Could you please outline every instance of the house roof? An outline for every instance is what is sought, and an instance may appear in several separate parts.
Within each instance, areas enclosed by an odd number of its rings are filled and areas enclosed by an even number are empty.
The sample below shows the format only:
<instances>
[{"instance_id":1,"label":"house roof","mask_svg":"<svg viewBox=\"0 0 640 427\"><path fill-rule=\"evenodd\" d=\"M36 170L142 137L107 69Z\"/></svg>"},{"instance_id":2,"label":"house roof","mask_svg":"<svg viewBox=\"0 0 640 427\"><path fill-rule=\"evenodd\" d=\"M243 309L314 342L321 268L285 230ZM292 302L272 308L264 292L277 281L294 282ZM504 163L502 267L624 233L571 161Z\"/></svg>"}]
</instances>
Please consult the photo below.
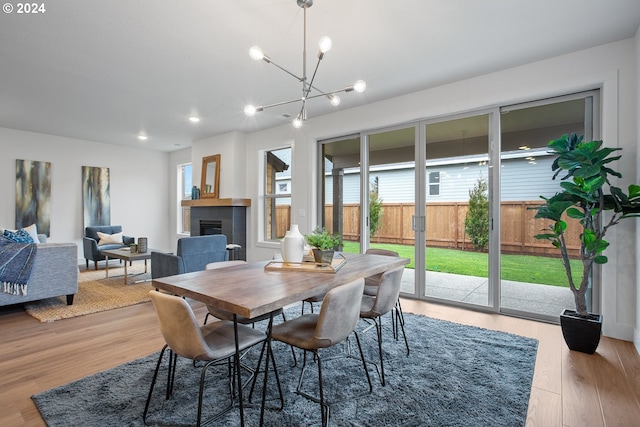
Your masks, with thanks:
<instances>
[{"instance_id":1,"label":"house roof","mask_svg":"<svg viewBox=\"0 0 640 427\"><path fill-rule=\"evenodd\" d=\"M17 13L17 3L10 2L14 10L0 14L0 126L68 137L139 147L138 133L145 133L149 137L144 146L166 152L190 146L193 141L231 131L251 132L287 123L283 115L296 115L300 106L288 105L267 110L249 119L243 113L244 104L267 105L301 96L301 83L267 63L252 61L247 53L251 45L260 45L275 62L301 75L303 13L294 0L245 0L241 1L157 0L118 1L114 0L68 0L42 3L45 9L37 13ZM319 37L330 35L334 46L324 57L314 84L326 91L341 88L363 78L367 83L367 92L342 94L342 110L467 78L635 36L640 24L640 2L636 0L540 0L533 1L473 0L369 1L317 0L307 13L308 74L313 73ZM334 111L322 98L307 102L309 118ZM202 118L198 125L188 122L190 114Z\"/></svg>"}]
</instances>

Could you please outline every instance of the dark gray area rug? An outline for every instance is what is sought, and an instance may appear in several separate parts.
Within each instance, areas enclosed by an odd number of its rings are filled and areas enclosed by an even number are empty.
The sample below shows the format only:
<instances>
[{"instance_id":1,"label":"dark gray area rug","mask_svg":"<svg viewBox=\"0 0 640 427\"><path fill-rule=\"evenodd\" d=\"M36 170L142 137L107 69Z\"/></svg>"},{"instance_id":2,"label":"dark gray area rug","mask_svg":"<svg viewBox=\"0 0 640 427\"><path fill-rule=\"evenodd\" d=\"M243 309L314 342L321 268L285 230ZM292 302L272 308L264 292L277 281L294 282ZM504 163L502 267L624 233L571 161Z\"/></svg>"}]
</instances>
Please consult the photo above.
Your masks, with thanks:
<instances>
[{"instance_id":1,"label":"dark gray area rug","mask_svg":"<svg viewBox=\"0 0 640 427\"><path fill-rule=\"evenodd\" d=\"M537 349L537 341L529 338L472 327L405 313L406 327L411 351L408 357L402 339L395 341L391 332L389 315L385 316L386 323L383 338L386 386L382 388L374 366L368 365L374 387L372 394L368 394L366 379L359 359L344 357L349 349L344 344L322 352L325 398L332 400L330 425L339 426L516 426L525 424ZM34 401L48 426L143 426L142 414L158 354L154 354L33 396ZM165 401L166 364L161 371L152 403L149 419L153 425L195 425L200 369L184 359L179 362L173 397ZM320 425L319 405L295 393L302 359L298 352L298 366L293 368L291 350L280 343L273 343L285 400L284 411L265 410L265 426L295 426ZM209 370L204 408L204 418L227 403L226 375L227 369L225 365ZM254 427L259 421L261 388L257 388L252 403L245 403L245 424ZM374 328L360 335L366 358L374 363L378 360ZM218 426L239 426L239 411L237 407L211 425ZM317 394L317 369L314 363L306 372L305 390ZM257 346L244 358L244 363L254 367L260 350ZM274 376L270 374L267 396L274 397L276 393ZM350 339L351 355L358 356L355 340ZM271 400L266 405L273 407L278 402ZM367 324L360 322L358 329L363 329ZM244 390L245 402L249 390Z\"/></svg>"}]
</instances>

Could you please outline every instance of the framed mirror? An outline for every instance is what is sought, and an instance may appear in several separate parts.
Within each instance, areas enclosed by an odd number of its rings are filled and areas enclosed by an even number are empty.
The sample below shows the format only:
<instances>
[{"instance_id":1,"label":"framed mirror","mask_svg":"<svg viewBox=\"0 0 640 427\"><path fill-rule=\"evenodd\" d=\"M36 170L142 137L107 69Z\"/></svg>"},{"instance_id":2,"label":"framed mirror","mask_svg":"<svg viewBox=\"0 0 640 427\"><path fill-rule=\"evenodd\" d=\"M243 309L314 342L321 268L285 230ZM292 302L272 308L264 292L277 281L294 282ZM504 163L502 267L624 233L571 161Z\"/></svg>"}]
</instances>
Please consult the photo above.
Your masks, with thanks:
<instances>
[{"instance_id":1,"label":"framed mirror","mask_svg":"<svg viewBox=\"0 0 640 427\"><path fill-rule=\"evenodd\" d=\"M220 154L208 156L203 158L201 180L201 197L206 198L219 198L219 187L220 165Z\"/></svg>"}]
</instances>

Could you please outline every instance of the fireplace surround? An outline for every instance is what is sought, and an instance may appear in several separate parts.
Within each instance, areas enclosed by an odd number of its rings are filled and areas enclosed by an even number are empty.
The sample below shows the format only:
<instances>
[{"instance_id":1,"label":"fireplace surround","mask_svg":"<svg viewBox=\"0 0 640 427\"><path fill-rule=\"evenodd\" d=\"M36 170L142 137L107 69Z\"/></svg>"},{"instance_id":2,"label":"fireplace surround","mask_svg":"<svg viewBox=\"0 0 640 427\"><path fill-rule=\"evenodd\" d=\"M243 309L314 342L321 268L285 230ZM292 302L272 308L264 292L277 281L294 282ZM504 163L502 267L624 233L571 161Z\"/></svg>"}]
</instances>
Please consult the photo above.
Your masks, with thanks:
<instances>
[{"instance_id":1,"label":"fireplace surround","mask_svg":"<svg viewBox=\"0 0 640 427\"><path fill-rule=\"evenodd\" d=\"M227 243L240 245L240 248L236 249L233 254L230 254L232 259L239 259L246 260L246 206L191 206L191 221L190 228L191 236L197 236L211 234L224 234L227 238Z\"/></svg>"}]
</instances>

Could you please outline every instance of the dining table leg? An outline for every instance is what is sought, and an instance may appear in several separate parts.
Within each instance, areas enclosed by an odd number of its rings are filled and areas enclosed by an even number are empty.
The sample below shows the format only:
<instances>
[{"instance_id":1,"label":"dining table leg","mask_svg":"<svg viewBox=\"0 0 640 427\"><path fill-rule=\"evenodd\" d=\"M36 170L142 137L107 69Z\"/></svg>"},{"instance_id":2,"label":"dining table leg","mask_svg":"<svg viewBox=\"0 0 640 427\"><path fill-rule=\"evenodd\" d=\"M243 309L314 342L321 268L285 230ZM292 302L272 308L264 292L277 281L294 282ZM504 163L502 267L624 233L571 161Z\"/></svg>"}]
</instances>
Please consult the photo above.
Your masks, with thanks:
<instances>
[{"instance_id":1,"label":"dining table leg","mask_svg":"<svg viewBox=\"0 0 640 427\"><path fill-rule=\"evenodd\" d=\"M269 365L269 360L271 360L278 390L281 404L278 410L282 410L284 407L284 400L276 364L271 345L272 342L271 337L271 333L273 321L273 312L271 312L267 330L266 348L267 352L265 359L265 371L263 383L263 389L261 405L260 422L260 426L264 426L264 411L266 403L266 399Z\"/></svg>"},{"instance_id":2,"label":"dining table leg","mask_svg":"<svg viewBox=\"0 0 640 427\"><path fill-rule=\"evenodd\" d=\"M244 427L244 413L242 391L241 369L240 362L240 351L239 347L238 326L237 316L234 312L233 317L234 327L235 349L235 354L234 358L238 384L237 386L238 390L238 394L240 415L240 426Z\"/></svg>"}]
</instances>

